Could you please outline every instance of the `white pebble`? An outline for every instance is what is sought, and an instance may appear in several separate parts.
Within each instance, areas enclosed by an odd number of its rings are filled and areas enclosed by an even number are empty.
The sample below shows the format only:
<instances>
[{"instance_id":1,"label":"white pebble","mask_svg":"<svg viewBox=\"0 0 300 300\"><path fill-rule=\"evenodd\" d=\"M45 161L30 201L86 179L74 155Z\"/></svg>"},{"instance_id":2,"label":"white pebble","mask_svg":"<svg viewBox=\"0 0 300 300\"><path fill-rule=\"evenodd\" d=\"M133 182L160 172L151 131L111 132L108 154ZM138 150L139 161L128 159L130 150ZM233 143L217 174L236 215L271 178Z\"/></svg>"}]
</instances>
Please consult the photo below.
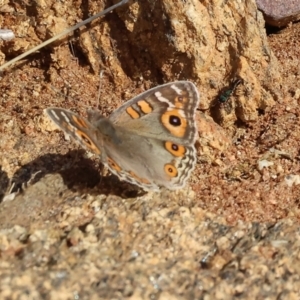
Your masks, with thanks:
<instances>
[{"instance_id":1,"label":"white pebble","mask_svg":"<svg viewBox=\"0 0 300 300\"><path fill-rule=\"evenodd\" d=\"M260 160L262 161L258 161L258 169L261 170L266 167L272 166L274 163L266 160Z\"/></svg>"},{"instance_id":2,"label":"white pebble","mask_svg":"<svg viewBox=\"0 0 300 300\"><path fill-rule=\"evenodd\" d=\"M292 185L296 185L300 184L300 177L299 175L295 175L292 174L285 176L285 181L290 188Z\"/></svg>"},{"instance_id":3,"label":"white pebble","mask_svg":"<svg viewBox=\"0 0 300 300\"><path fill-rule=\"evenodd\" d=\"M5 41L9 41L15 38L15 36L12 30L6 29L0 29L0 39L4 40Z\"/></svg>"}]
</instances>

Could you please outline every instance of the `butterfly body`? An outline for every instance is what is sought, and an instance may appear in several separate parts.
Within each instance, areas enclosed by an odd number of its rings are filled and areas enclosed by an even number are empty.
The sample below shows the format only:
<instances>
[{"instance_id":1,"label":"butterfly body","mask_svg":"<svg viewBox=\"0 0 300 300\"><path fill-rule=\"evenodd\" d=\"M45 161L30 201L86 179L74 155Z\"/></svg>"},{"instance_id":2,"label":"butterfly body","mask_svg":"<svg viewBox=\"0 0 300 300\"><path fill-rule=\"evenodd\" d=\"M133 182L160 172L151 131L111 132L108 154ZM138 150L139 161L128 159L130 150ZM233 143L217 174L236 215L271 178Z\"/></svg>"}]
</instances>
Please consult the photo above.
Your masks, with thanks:
<instances>
[{"instance_id":1,"label":"butterfly body","mask_svg":"<svg viewBox=\"0 0 300 300\"><path fill-rule=\"evenodd\" d=\"M194 145L196 137L195 113L199 100L199 96L195 86L189 81L178 81L153 88L128 101L112 113L110 117L106 118L97 111L89 110L87 119L79 116L71 111L59 108L46 108L46 113L65 133L70 135L84 148L100 156L101 161L116 175L121 179L139 186L146 190L159 190L160 186L170 189L177 189L184 186L196 162L196 151Z\"/></svg>"}]
</instances>

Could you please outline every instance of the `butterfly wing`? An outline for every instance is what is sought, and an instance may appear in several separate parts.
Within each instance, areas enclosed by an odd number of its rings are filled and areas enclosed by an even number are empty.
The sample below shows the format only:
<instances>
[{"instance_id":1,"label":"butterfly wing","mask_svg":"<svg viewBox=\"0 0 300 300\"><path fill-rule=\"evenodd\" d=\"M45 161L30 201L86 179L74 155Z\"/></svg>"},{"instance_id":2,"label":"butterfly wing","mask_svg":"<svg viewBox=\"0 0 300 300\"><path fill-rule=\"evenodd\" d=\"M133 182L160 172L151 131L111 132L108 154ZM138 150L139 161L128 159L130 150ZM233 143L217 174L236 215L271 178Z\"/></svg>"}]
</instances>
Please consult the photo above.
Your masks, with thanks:
<instances>
[{"instance_id":1,"label":"butterfly wing","mask_svg":"<svg viewBox=\"0 0 300 300\"><path fill-rule=\"evenodd\" d=\"M178 146L174 151L171 144L158 139L150 138L140 135L134 135L125 128L118 128L113 136L103 143L103 151L102 162L109 168L112 173L116 175L121 179L139 186L146 190L159 190L160 187L165 187L169 189L177 189L183 187L190 174L194 168L196 161L196 153L194 145L175 145Z\"/></svg>"},{"instance_id":2,"label":"butterfly wing","mask_svg":"<svg viewBox=\"0 0 300 300\"><path fill-rule=\"evenodd\" d=\"M156 87L141 94L127 102L114 112L109 119L115 124L116 132L120 133L123 144L117 151L110 151L112 147L105 152L109 154L109 159L112 163L110 167L111 171L117 175L122 179L133 183L140 186L146 190L156 190L160 187L164 186L170 189L176 189L181 188L189 177L196 164L196 151L194 146L197 130L195 123L195 112L199 102L199 96L196 88L193 83L184 81L170 83Z\"/></svg>"},{"instance_id":3,"label":"butterfly wing","mask_svg":"<svg viewBox=\"0 0 300 300\"><path fill-rule=\"evenodd\" d=\"M103 144L101 134L94 125L84 118L68 110L60 108L51 107L44 110L46 114L64 133L71 137L85 149L94 153L102 157L101 145Z\"/></svg>"},{"instance_id":4,"label":"butterfly wing","mask_svg":"<svg viewBox=\"0 0 300 300\"><path fill-rule=\"evenodd\" d=\"M161 187L172 189L182 188L196 164L196 152L194 144L196 138L195 113L199 100L199 96L196 88L191 82L179 81L156 87L137 96L120 107L107 120L97 112L90 110L88 120L70 111L58 108L49 108L45 110L46 114L67 134L73 137L84 148L101 156L102 162L115 174L121 179L137 185L146 190L157 190Z\"/></svg>"},{"instance_id":5,"label":"butterfly wing","mask_svg":"<svg viewBox=\"0 0 300 300\"><path fill-rule=\"evenodd\" d=\"M118 126L125 127L129 131L136 134L165 140L167 136L169 140L187 145L194 143L196 138L195 113L199 103L199 95L195 86L192 82L184 81L179 81L162 85L151 89L143 93L128 101L110 115L109 119Z\"/></svg>"}]
</instances>

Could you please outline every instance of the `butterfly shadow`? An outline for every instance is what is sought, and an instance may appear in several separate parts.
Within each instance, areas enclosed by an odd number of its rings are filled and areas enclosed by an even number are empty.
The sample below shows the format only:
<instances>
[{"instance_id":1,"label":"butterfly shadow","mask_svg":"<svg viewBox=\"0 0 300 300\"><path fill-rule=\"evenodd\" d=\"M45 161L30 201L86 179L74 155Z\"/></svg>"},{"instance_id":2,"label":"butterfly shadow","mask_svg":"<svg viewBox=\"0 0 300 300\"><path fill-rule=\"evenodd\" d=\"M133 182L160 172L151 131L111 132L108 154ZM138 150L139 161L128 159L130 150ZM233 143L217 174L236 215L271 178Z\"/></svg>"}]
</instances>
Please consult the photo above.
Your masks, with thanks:
<instances>
[{"instance_id":1,"label":"butterfly shadow","mask_svg":"<svg viewBox=\"0 0 300 300\"><path fill-rule=\"evenodd\" d=\"M65 185L70 189L93 195L103 194L108 195L114 195L122 197L136 197L142 192L134 186L120 181L115 175L101 176L102 165L98 167L92 159L86 158L86 152L83 150L73 150L65 154L48 154L41 156L27 164L22 166L13 176L11 180L9 180L7 175L0 167L0 203L7 192L12 193L19 191L24 191L28 185L31 185L41 180L45 175L59 173L62 178Z\"/></svg>"}]
</instances>

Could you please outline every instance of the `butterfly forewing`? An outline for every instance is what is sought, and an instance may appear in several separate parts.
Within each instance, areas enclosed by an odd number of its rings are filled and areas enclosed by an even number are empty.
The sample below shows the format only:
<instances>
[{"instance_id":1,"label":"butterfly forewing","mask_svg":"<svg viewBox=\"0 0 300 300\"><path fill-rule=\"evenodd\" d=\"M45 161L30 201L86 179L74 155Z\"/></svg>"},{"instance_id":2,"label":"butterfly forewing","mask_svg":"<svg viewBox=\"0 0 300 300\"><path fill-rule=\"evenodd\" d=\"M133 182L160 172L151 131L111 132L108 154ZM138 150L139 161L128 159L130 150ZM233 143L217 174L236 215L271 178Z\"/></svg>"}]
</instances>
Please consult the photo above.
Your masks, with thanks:
<instances>
[{"instance_id":1,"label":"butterfly forewing","mask_svg":"<svg viewBox=\"0 0 300 300\"><path fill-rule=\"evenodd\" d=\"M99 138L97 136L97 128L86 119L68 110L63 109L59 108L48 108L44 111L58 127L60 129L66 134L74 139L78 143L87 150L92 152L98 155L101 155L101 147L99 142Z\"/></svg>"},{"instance_id":2,"label":"butterfly forewing","mask_svg":"<svg viewBox=\"0 0 300 300\"><path fill-rule=\"evenodd\" d=\"M194 84L187 81L179 81L156 87L145 92L128 101L114 112L110 115L110 120L118 126L125 127L128 131L145 136L165 140L167 136L169 140L180 143L189 144L194 143L196 139L195 116L195 112L199 102L199 94Z\"/></svg>"}]
</instances>

